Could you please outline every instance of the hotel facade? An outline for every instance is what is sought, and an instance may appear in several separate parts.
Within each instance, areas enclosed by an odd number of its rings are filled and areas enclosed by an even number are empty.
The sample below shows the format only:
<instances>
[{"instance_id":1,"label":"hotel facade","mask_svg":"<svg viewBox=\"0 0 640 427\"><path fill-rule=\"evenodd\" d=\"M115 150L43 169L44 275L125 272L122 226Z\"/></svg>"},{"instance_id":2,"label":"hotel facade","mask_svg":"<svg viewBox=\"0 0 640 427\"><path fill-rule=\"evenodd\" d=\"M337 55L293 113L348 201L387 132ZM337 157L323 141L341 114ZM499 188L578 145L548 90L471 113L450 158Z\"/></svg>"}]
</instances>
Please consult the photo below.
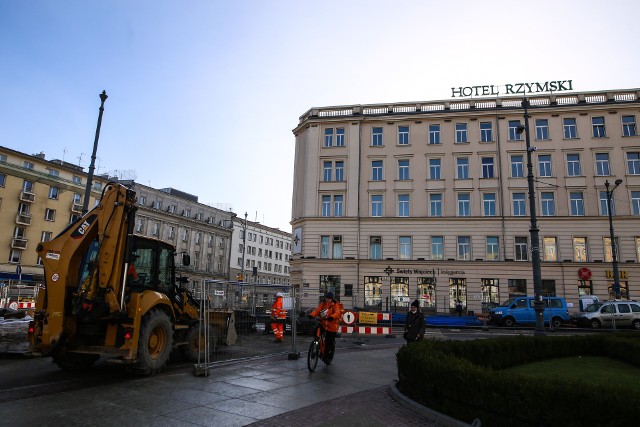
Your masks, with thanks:
<instances>
[{"instance_id":1,"label":"hotel facade","mask_svg":"<svg viewBox=\"0 0 640 427\"><path fill-rule=\"evenodd\" d=\"M465 94L461 87L452 100L313 108L304 113L293 131L296 145L292 212L293 244L291 263L291 284L300 287L303 305L314 305L325 291L334 290L346 307L375 311L405 311L412 300L419 299L424 310L431 314L451 313L459 299L467 313L482 313L516 295L533 295L531 220L528 171L523 95L457 98ZM640 137L636 126L640 110L640 89L585 92L528 93L528 128L536 210L543 295L563 296L577 311L581 296L593 295L602 300L613 298L613 260L616 253L622 299L640 299ZM611 195L611 214L616 252L612 251L607 193Z\"/></svg>"}]
</instances>

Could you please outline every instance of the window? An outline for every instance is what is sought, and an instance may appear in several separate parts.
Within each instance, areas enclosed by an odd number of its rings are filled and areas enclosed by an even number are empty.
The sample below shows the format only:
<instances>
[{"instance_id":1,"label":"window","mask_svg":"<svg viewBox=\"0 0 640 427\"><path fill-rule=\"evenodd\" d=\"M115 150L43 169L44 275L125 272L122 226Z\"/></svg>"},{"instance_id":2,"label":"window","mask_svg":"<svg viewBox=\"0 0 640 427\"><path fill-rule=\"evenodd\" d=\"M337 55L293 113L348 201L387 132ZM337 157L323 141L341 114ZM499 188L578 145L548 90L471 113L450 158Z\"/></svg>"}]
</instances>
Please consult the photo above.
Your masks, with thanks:
<instances>
[{"instance_id":1,"label":"window","mask_svg":"<svg viewBox=\"0 0 640 427\"><path fill-rule=\"evenodd\" d=\"M333 247L332 249L333 259L342 259L343 255L342 238L342 236L333 236L332 239L332 243Z\"/></svg>"},{"instance_id":2,"label":"window","mask_svg":"<svg viewBox=\"0 0 640 427\"><path fill-rule=\"evenodd\" d=\"M608 153L596 153L596 176L610 176L609 155Z\"/></svg>"},{"instance_id":3,"label":"window","mask_svg":"<svg viewBox=\"0 0 640 427\"><path fill-rule=\"evenodd\" d=\"M383 144L383 128L381 127L375 127L373 128L372 129L372 138L371 145L374 146L382 146Z\"/></svg>"},{"instance_id":4,"label":"window","mask_svg":"<svg viewBox=\"0 0 640 427\"><path fill-rule=\"evenodd\" d=\"M482 193L483 201L483 216L496 216L496 193Z\"/></svg>"},{"instance_id":5,"label":"window","mask_svg":"<svg viewBox=\"0 0 640 427\"><path fill-rule=\"evenodd\" d=\"M570 192L570 215L575 216L584 216L584 207L583 192Z\"/></svg>"},{"instance_id":6,"label":"window","mask_svg":"<svg viewBox=\"0 0 640 427\"><path fill-rule=\"evenodd\" d=\"M372 166L372 180L375 181L380 181L384 179L383 176L383 162L380 160L375 160L371 162Z\"/></svg>"},{"instance_id":7,"label":"window","mask_svg":"<svg viewBox=\"0 0 640 427\"><path fill-rule=\"evenodd\" d=\"M636 125L635 116L622 116L623 136L627 137L628 136L637 136L637 130Z\"/></svg>"},{"instance_id":8,"label":"window","mask_svg":"<svg viewBox=\"0 0 640 427\"><path fill-rule=\"evenodd\" d=\"M136 218L136 222L135 231L139 233L141 233L143 230L143 220L140 218Z\"/></svg>"},{"instance_id":9,"label":"window","mask_svg":"<svg viewBox=\"0 0 640 427\"><path fill-rule=\"evenodd\" d=\"M458 193L457 195L458 203L457 201L458 211L458 216L469 216L471 215L470 208L470 193Z\"/></svg>"},{"instance_id":10,"label":"window","mask_svg":"<svg viewBox=\"0 0 640 427\"><path fill-rule=\"evenodd\" d=\"M335 164L335 180L339 182L345 181L344 180L344 162L342 161L336 161Z\"/></svg>"},{"instance_id":11,"label":"window","mask_svg":"<svg viewBox=\"0 0 640 427\"><path fill-rule=\"evenodd\" d=\"M631 207L632 215L636 216L640 216L640 191L631 191Z\"/></svg>"},{"instance_id":12,"label":"window","mask_svg":"<svg viewBox=\"0 0 640 427\"><path fill-rule=\"evenodd\" d=\"M482 168L482 178L493 178L495 177L494 172L494 158L492 157L483 157L481 158Z\"/></svg>"},{"instance_id":13,"label":"window","mask_svg":"<svg viewBox=\"0 0 640 427\"><path fill-rule=\"evenodd\" d=\"M335 136L335 146L338 147L344 146L345 142L344 138L345 134L344 128L326 128L324 135L324 147L334 147L334 134Z\"/></svg>"},{"instance_id":14,"label":"window","mask_svg":"<svg viewBox=\"0 0 640 427\"><path fill-rule=\"evenodd\" d=\"M441 179L441 159L439 158L435 158L437 159L431 158L433 159L429 159L429 178L433 180L437 180Z\"/></svg>"},{"instance_id":15,"label":"window","mask_svg":"<svg viewBox=\"0 0 640 427\"><path fill-rule=\"evenodd\" d=\"M53 209L47 208L45 211L45 220L48 221L55 221L55 215L56 211Z\"/></svg>"},{"instance_id":16,"label":"window","mask_svg":"<svg viewBox=\"0 0 640 427\"><path fill-rule=\"evenodd\" d=\"M577 134L576 119L574 118L564 118L563 121L563 126L564 138L567 139L575 139L577 138Z\"/></svg>"},{"instance_id":17,"label":"window","mask_svg":"<svg viewBox=\"0 0 640 427\"><path fill-rule=\"evenodd\" d=\"M527 295L526 283L526 279L508 279L508 286L509 298L520 296L523 296Z\"/></svg>"},{"instance_id":18,"label":"window","mask_svg":"<svg viewBox=\"0 0 640 427\"><path fill-rule=\"evenodd\" d=\"M524 177L524 169L523 156L521 155L512 155L511 158L511 177L516 178L520 178Z\"/></svg>"},{"instance_id":19,"label":"window","mask_svg":"<svg viewBox=\"0 0 640 427\"><path fill-rule=\"evenodd\" d=\"M429 215L432 217L442 217L442 194L438 193L433 193L429 195Z\"/></svg>"},{"instance_id":20,"label":"window","mask_svg":"<svg viewBox=\"0 0 640 427\"><path fill-rule=\"evenodd\" d=\"M409 126L399 126L398 129L398 145L408 145L409 143Z\"/></svg>"},{"instance_id":21,"label":"window","mask_svg":"<svg viewBox=\"0 0 640 427\"><path fill-rule=\"evenodd\" d=\"M6 183L6 174L0 174L0 187L5 187Z\"/></svg>"},{"instance_id":22,"label":"window","mask_svg":"<svg viewBox=\"0 0 640 427\"><path fill-rule=\"evenodd\" d=\"M456 170L457 175L456 178L459 179L469 179L469 159L466 157L458 157L456 160L457 167Z\"/></svg>"},{"instance_id":23,"label":"window","mask_svg":"<svg viewBox=\"0 0 640 427\"><path fill-rule=\"evenodd\" d=\"M399 243L400 251L399 255L400 259L408 260L406 259L412 259L412 236L399 236Z\"/></svg>"},{"instance_id":24,"label":"window","mask_svg":"<svg viewBox=\"0 0 640 427\"><path fill-rule=\"evenodd\" d=\"M444 260L444 236L431 236L431 260Z\"/></svg>"},{"instance_id":25,"label":"window","mask_svg":"<svg viewBox=\"0 0 640 427\"><path fill-rule=\"evenodd\" d=\"M19 264L20 263L21 255L22 250L17 250L13 249L15 250L11 250L9 258L9 263Z\"/></svg>"},{"instance_id":26,"label":"window","mask_svg":"<svg viewBox=\"0 0 640 427\"><path fill-rule=\"evenodd\" d=\"M587 237L574 237L573 240L574 257L574 261L579 262L587 262Z\"/></svg>"},{"instance_id":27,"label":"window","mask_svg":"<svg viewBox=\"0 0 640 427\"><path fill-rule=\"evenodd\" d=\"M607 262L612 262L613 260L613 256L611 242L611 238L609 237L604 237L604 261ZM615 236L614 241L615 248L614 248L616 256L616 260L619 260L619 254L620 254L618 242L618 238L616 237Z\"/></svg>"},{"instance_id":28,"label":"window","mask_svg":"<svg viewBox=\"0 0 640 427\"><path fill-rule=\"evenodd\" d=\"M567 160L567 176L571 177L572 176L581 176L581 170L580 159L579 154L573 153L575 154L567 154L566 158Z\"/></svg>"},{"instance_id":29,"label":"window","mask_svg":"<svg viewBox=\"0 0 640 427\"><path fill-rule=\"evenodd\" d=\"M546 119L536 119L535 122L536 139L541 140L547 140L549 139L549 135L548 120Z\"/></svg>"},{"instance_id":30,"label":"window","mask_svg":"<svg viewBox=\"0 0 640 427\"><path fill-rule=\"evenodd\" d=\"M410 179L409 170L409 160L407 159L401 159L403 160L398 160L398 180L408 180Z\"/></svg>"},{"instance_id":31,"label":"window","mask_svg":"<svg viewBox=\"0 0 640 427\"><path fill-rule=\"evenodd\" d=\"M514 193L513 196L513 215L516 216L526 216L526 214L525 193Z\"/></svg>"},{"instance_id":32,"label":"window","mask_svg":"<svg viewBox=\"0 0 640 427\"><path fill-rule=\"evenodd\" d=\"M333 166L331 161L324 161L323 164L323 180L326 182L330 182L332 179L332 174Z\"/></svg>"},{"instance_id":33,"label":"window","mask_svg":"<svg viewBox=\"0 0 640 427\"><path fill-rule=\"evenodd\" d=\"M490 122L481 122L480 125L480 141L483 142L489 142L493 141L492 128L492 123Z\"/></svg>"},{"instance_id":34,"label":"window","mask_svg":"<svg viewBox=\"0 0 640 427\"><path fill-rule=\"evenodd\" d=\"M541 212L542 216L555 216L555 207L554 192L541 192Z\"/></svg>"},{"instance_id":35,"label":"window","mask_svg":"<svg viewBox=\"0 0 640 427\"><path fill-rule=\"evenodd\" d=\"M371 195L371 216L374 217L382 217L383 207L383 196L381 195Z\"/></svg>"},{"instance_id":36,"label":"window","mask_svg":"<svg viewBox=\"0 0 640 427\"><path fill-rule=\"evenodd\" d=\"M321 243L320 258L329 258L330 238L330 236L321 236Z\"/></svg>"},{"instance_id":37,"label":"window","mask_svg":"<svg viewBox=\"0 0 640 427\"><path fill-rule=\"evenodd\" d=\"M27 193L32 193L34 190L34 184L32 181L24 180L22 190Z\"/></svg>"},{"instance_id":38,"label":"window","mask_svg":"<svg viewBox=\"0 0 640 427\"><path fill-rule=\"evenodd\" d=\"M49 169L49 175L55 177L59 177L59 171L55 169Z\"/></svg>"},{"instance_id":39,"label":"window","mask_svg":"<svg viewBox=\"0 0 640 427\"><path fill-rule=\"evenodd\" d=\"M539 168L539 176L542 177L551 177L552 175L551 155L545 155L540 155L538 156Z\"/></svg>"},{"instance_id":40,"label":"window","mask_svg":"<svg viewBox=\"0 0 640 427\"><path fill-rule=\"evenodd\" d=\"M455 138L455 142L458 143L464 143L468 142L467 131L467 124L465 123L456 123L455 128L456 135Z\"/></svg>"},{"instance_id":41,"label":"window","mask_svg":"<svg viewBox=\"0 0 640 427\"><path fill-rule=\"evenodd\" d=\"M440 124L433 124L429 125L429 144L432 145L436 145L441 143L440 140Z\"/></svg>"},{"instance_id":42,"label":"window","mask_svg":"<svg viewBox=\"0 0 640 427\"><path fill-rule=\"evenodd\" d=\"M82 180L80 176L76 176L74 175L72 179L73 183L76 184L80 185L82 184Z\"/></svg>"},{"instance_id":43,"label":"window","mask_svg":"<svg viewBox=\"0 0 640 427\"><path fill-rule=\"evenodd\" d=\"M323 195L322 198L322 217L330 217L331 215L331 196L329 195Z\"/></svg>"},{"instance_id":44,"label":"window","mask_svg":"<svg viewBox=\"0 0 640 427\"><path fill-rule=\"evenodd\" d=\"M189 239L189 231L185 229L183 232L182 240L185 242L187 242ZM222 246L222 243L221 244Z\"/></svg>"},{"instance_id":45,"label":"window","mask_svg":"<svg viewBox=\"0 0 640 427\"><path fill-rule=\"evenodd\" d=\"M334 198L334 216L337 217L342 217L343 215L343 196L341 195L335 195Z\"/></svg>"},{"instance_id":46,"label":"window","mask_svg":"<svg viewBox=\"0 0 640 427\"><path fill-rule=\"evenodd\" d=\"M609 211L607 201L607 195L606 191L600 191L599 195L600 215L604 216L608 216L609 215ZM614 216L616 215L615 203L615 199L611 196L611 215Z\"/></svg>"},{"instance_id":47,"label":"window","mask_svg":"<svg viewBox=\"0 0 640 427\"><path fill-rule=\"evenodd\" d=\"M457 248L458 260L471 260L471 253L470 236L457 236Z\"/></svg>"},{"instance_id":48,"label":"window","mask_svg":"<svg viewBox=\"0 0 640 427\"><path fill-rule=\"evenodd\" d=\"M508 123L509 140L514 141L521 141L522 139L522 134L517 132L518 128L521 124L519 120L510 120Z\"/></svg>"},{"instance_id":49,"label":"window","mask_svg":"<svg viewBox=\"0 0 640 427\"><path fill-rule=\"evenodd\" d=\"M528 238L525 236L515 236L515 261L528 261Z\"/></svg>"},{"instance_id":50,"label":"window","mask_svg":"<svg viewBox=\"0 0 640 427\"><path fill-rule=\"evenodd\" d=\"M398 197L398 216L401 217L409 217L410 215L410 196L407 194L399 194Z\"/></svg>"},{"instance_id":51,"label":"window","mask_svg":"<svg viewBox=\"0 0 640 427\"><path fill-rule=\"evenodd\" d=\"M592 117L592 121L593 137L596 138L602 138L606 137L605 126L605 122L604 117Z\"/></svg>"},{"instance_id":52,"label":"window","mask_svg":"<svg viewBox=\"0 0 640 427\"><path fill-rule=\"evenodd\" d=\"M499 236L486 236L486 260L491 261L499 261Z\"/></svg>"},{"instance_id":53,"label":"window","mask_svg":"<svg viewBox=\"0 0 640 427\"><path fill-rule=\"evenodd\" d=\"M52 236L52 232L44 231L43 231L41 235L41 242L46 242L50 241Z\"/></svg>"},{"instance_id":54,"label":"window","mask_svg":"<svg viewBox=\"0 0 640 427\"><path fill-rule=\"evenodd\" d=\"M640 152L627 152L627 173L630 175L640 175Z\"/></svg>"},{"instance_id":55,"label":"window","mask_svg":"<svg viewBox=\"0 0 640 427\"><path fill-rule=\"evenodd\" d=\"M556 237L544 237L543 241L544 247L544 261L548 261L550 262L557 261L557 241Z\"/></svg>"},{"instance_id":56,"label":"window","mask_svg":"<svg viewBox=\"0 0 640 427\"><path fill-rule=\"evenodd\" d=\"M49 199L53 199L57 200L59 195L59 191L58 187L52 186L51 186L49 190Z\"/></svg>"},{"instance_id":57,"label":"window","mask_svg":"<svg viewBox=\"0 0 640 427\"><path fill-rule=\"evenodd\" d=\"M26 169L32 169L34 168L34 164L33 163L28 161L24 161L23 163L23 167Z\"/></svg>"},{"instance_id":58,"label":"window","mask_svg":"<svg viewBox=\"0 0 640 427\"><path fill-rule=\"evenodd\" d=\"M3 154L0 154L0 163L6 163L7 159L7 156Z\"/></svg>"},{"instance_id":59,"label":"window","mask_svg":"<svg viewBox=\"0 0 640 427\"><path fill-rule=\"evenodd\" d=\"M378 260L382 259L382 250L381 252L382 244L382 240L380 236L371 236L370 239L370 259L374 260Z\"/></svg>"}]
</instances>

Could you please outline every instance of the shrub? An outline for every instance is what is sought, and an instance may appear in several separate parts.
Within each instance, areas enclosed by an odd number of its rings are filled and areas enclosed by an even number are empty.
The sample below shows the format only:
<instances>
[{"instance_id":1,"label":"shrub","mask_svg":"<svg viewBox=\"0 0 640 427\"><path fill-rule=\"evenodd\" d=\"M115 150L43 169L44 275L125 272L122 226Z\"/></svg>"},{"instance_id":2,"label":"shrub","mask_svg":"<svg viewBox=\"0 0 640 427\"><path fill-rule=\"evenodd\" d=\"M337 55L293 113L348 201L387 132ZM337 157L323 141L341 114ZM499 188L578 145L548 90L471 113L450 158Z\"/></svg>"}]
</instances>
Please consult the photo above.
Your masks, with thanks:
<instances>
[{"instance_id":1,"label":"shrub","mask_svg":"<svg viewBox=\"0 0 640 427\"><path fill-rule=\"evenodd\" d=\"M462 341L442 341L428 340L402 347L397 354L399 388L405 395L438 411L469 422L479 417L483 426L502 425L562 426L583 425L636 425L640 419L640 392L611 384L592 384L570 380L528 378L501 369L553 358L585 356L602 356L624 361L640 368L640 335L634 334L596 334L583 336L505 337L484 340ZM583 411L567 411L568 403L575 408L589 408Z\"/></svg>"}]
</instances>

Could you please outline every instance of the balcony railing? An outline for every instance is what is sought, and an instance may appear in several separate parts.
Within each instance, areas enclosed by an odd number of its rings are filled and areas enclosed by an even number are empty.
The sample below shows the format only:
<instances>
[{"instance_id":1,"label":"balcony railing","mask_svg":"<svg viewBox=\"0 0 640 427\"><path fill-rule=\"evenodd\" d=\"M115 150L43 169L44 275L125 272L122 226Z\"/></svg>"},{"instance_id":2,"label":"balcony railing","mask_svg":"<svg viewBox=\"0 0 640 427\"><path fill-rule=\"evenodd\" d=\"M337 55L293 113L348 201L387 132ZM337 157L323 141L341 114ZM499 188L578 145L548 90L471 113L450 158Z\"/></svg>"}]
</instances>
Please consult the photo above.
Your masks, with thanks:
<instances>
[{"instance_id":1,"label":"balcony railing","mask_svg":"<svg viewBox=\"0 0 640 427\"><path fill-rule=\"evenodd\" d=\"M14 249L26 249L27 247L27 239L21 238L13 238L11 242L11 247Z\"/></svg>"},{"instance_id":2,"label":"balcony railing","mask_svg":"<svg viewBox=\"0 0 640 427\"><path fill-rule=\"evenodd\" d=\"M26 202L32 203L35 202L36 194L31 192L23 191L21 191L20 196L21 197L19 197L21 201Z\"/></svg>"},{"instance_id":3,"label":"balcony railing","mask_svg":"<svg viewBox=\"0 0 640 427\"><path fill-rule=\"evenodd\" d=\"M71 212L82 213L82 204L81 204L74 202L73 201L71 209L73 211Z\"/></svg>"},{"instance_id":4,"label":"balcony railing","mask_svg":"<svg viewBox=\"0 0 640 427\"><path fill-rule=\"evenodd\" d=\"M31 225L32 221L32 215L30 214L24 214L18 213L16 217L16 224L21 225Z\"/></svg>"}]
</instances>

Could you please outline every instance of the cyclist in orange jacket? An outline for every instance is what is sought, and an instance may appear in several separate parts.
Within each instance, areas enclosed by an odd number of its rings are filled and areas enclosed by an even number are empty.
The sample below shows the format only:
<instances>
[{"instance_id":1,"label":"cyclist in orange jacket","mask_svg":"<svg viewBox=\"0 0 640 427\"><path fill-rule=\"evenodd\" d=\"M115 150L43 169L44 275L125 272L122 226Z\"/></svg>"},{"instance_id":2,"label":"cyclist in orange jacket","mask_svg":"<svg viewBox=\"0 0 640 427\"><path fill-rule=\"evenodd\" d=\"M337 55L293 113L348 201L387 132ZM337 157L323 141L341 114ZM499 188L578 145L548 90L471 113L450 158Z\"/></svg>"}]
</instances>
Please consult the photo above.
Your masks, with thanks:
<instances>
[{"instance_id":1,"label":"cyclist in orange jacket","mask_svg":"<svg viewBox=\"0 0 640 427\"><path fill-rule=\"evenodd\" d=\"M330 365L332 361L335 351L335 339L338 328L340 312L339 305L336 304L333 292L327 292L324 299L309 315L310 318L320 317L320 326L326 331L325 344L325 352L323 360L325 364Z\"/></svg>"}]
</instances>

